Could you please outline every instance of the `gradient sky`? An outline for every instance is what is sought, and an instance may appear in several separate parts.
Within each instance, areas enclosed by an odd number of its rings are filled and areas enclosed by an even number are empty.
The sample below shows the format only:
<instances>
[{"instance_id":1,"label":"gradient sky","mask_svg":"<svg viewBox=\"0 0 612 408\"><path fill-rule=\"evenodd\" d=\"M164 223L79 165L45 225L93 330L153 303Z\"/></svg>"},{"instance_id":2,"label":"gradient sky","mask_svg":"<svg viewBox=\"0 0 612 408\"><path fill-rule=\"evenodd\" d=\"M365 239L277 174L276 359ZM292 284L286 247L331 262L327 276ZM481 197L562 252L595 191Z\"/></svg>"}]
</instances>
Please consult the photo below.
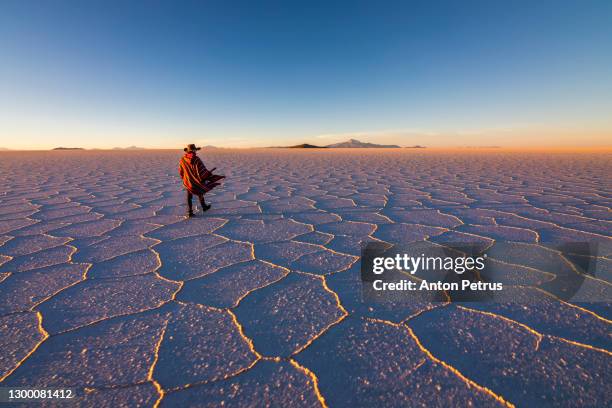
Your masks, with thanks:
<instances>
[{"instance_id":1,"label":"gradient sky","mask_svg":"<svg viewBox=\"0 0 612 408\"><path fill-rule=\"evenodd\" d=\"M68 146L109 148L115 146L176 147L191 141L229 147L284 145L306 142L325 144L353 137L372 142L435 146L500 145L612 146L612 1L430 1L369 2L141 1L5 1L0 1L0 147L29 149Z\"/></svg>"}]
</instances>

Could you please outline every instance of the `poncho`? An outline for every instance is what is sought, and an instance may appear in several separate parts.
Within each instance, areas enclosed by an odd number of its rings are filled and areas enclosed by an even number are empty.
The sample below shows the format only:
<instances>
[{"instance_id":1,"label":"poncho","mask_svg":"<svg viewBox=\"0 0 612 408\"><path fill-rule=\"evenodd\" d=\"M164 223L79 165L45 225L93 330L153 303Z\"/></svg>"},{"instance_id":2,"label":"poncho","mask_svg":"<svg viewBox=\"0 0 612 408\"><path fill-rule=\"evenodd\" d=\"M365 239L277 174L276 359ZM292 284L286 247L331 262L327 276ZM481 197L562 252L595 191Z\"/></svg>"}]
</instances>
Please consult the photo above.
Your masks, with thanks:
<instances>
[{"instance_id":1,"label":"poncho","mask_svg":"<svg viewBox=\"0 0 612 408\"><path fill-rule=\"evenodd\" d=\"M226 177L221 175L215 175L211 172L216 169L208 170L205 166L201 159L193 152L187 152L181 159L179 163L179 173L187 190L193 194L197 195L201 195L206 193L215 187L221 184L218 181Z\"/></svg>"}]
</instances>

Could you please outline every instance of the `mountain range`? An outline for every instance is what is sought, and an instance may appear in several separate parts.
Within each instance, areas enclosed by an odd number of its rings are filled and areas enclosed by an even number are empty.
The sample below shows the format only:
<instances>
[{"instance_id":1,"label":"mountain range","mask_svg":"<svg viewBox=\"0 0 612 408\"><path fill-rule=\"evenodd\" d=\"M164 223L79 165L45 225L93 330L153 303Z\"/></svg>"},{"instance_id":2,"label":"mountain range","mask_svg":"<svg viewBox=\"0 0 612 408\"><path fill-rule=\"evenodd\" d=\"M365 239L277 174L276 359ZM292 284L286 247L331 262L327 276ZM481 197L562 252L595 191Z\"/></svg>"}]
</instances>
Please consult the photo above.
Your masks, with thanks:
<instances>
[{"instance_id":1,"label":"mountain range","mask_svg":"<svg viewBox=\"0 0 612 408\"><path fill-rule=\"evenodd\" d=\"M336 143L324 146L319 146L306 143L292 146L282 146L280 147L295 148L401 148L397 145L384 145L366 142L362 142L356 139L351 139L344 142Z\"/></svg>"},{"instance_id":2,"label":"mountain range","mask_svg":"<svg viewBox=\"0 0 612 408\"><path fill-rule=\"evenodd\" d=\"M362 142L356 139L350 139L350 140L343 142L328 145L325 147L332 148L398 148L401 146L395 145L384 145L366 142Z\"/></svg>"}]
</instances>

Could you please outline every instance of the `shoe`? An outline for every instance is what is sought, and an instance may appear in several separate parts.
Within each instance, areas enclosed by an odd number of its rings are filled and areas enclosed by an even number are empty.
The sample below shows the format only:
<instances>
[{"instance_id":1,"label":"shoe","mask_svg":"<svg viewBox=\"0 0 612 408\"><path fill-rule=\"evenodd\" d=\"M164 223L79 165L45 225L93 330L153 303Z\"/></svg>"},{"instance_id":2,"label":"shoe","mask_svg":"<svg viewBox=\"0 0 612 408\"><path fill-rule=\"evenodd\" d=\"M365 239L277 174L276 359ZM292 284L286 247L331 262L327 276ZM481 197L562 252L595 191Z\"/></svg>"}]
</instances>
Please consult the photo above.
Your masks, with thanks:
<instances>
[{"instance_id":1,"label":"shoe","mask_svg":"<svg viewBox=\"0 0 612 408\"><path fill-rule=\"evenodd\" d=\"M209 204L204 204L202 207L202 211L204 212L208 211L211 207L211 205Z\"/></svg>"},{"instance_id":2,"label":"shoe","mask_svg":"<svg viewBox=\"0 0 612 408\"><path fill-rule=\"evenodd\" d=\"M192 212L188 212L190 213L187 213L186 217L189 218L190 218L194 217L194 213Z\"/></svg>"}]
</instances>

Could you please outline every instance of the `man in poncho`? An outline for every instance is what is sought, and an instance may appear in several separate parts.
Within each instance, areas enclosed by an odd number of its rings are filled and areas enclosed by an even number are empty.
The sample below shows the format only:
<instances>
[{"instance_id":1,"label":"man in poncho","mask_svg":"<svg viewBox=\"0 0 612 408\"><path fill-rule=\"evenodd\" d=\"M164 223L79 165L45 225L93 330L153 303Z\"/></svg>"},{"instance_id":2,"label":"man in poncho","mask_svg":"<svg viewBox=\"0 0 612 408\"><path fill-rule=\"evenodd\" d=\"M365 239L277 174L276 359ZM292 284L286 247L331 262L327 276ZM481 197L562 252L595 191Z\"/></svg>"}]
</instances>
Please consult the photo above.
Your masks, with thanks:
<instances>
[{"instance_id":1,"label":"man in poncho","mask_svg":"<svg viewBox=\"0 0 612 408\"><path fill-rule=\"evenodd\" d=\"M205 203L204 194L220 184L217 182L225 177L221 175L215 175L211 172L216 169L208 170L200 158L196 155L196 151L201 149L193 144L190 144L184 149L185 153L179 163L179 173L182 179L187 192L187 202L188 210L187 217L194 217L192 200L194 195L198 197L203 212L209 210L211 206Z\"/></svg>"}]
</instances>

